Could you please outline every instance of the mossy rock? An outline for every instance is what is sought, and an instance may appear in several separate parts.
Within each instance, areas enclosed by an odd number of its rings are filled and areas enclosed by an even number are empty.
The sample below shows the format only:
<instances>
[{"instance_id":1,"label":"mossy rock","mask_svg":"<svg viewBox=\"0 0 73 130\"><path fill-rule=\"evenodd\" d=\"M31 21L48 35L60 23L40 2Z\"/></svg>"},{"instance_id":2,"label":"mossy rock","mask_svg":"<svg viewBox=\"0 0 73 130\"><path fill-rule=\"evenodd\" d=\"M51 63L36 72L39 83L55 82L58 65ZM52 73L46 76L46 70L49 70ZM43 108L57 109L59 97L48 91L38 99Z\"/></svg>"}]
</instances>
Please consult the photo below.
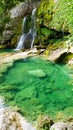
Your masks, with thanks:
<instances>
[{"instance_id":1,"label":"mossy rock","mask_svg":"<svg viewBox=\"0 0 73 130\"><path fill-rule=\"evenodd\" d=\"M7 67L4 63L4 65L1 65L0 69L0 73L6 72L7 71Z\"/></svg>"},{"instance_id":2,"label":"mossy rock","mask_svg":"<svg viewBox=\"0 0 73 130\"><path fill-rule=\"evenodd\" d=\"M37 126L37 130L49 130L52 125L54 124L53 120L49 117L45 115L39 115L38 117L38 121L36 122L38 122Z\"/></svg>"},{"instance_id":3,"label":"mossy rock","mask_svg":"<svg viewBox=\"0 0 73 130\"><path fill-rule=\"evenodd\" d=\"M51 39L53 40L49 40L49 44L44 52L45 55L49 55L54 51L60 48L66 48L65 45L66 47L65 43L66 42L62 40L64 39L59 39L55 40L57 39Z\"/></svg>"},{"instance_id":4,"label":"mossy rock","mask_svg":"<svg viewBox=\"0 0 73 130\"><path fill-rule=\"evenodd\" d=\"M6 64L7 67L11 67L13 64L13 62L10 62Z\"/></svg>"},{"instance_id":5,"label":"mossy rock","mask_svg":"<svg viewBox=\"0 0 73 130\"><path fill-rule=\"evenodd\" d=\"M73 107L69 107L65 109L63 110L65 111L63 111L67 118L69 117L73 117Z\"/></svg>"},{"instance_id":6,"label":"mossy rock","mask_svg":"<svg viewBox=\"0 0 73 130\"><path fill-rule=\"evenodd\" d=\"M56 60L55 62L58 63L69 63L67 62L73 58L73 54L70 52L68 53L66 52L63 54L57 59Z\"/></svg>"},{"instance_id":7,"label":"mossy rock","mask_svg":"<svg viewBox=\"0 0 73 130\"><path fill-rule=\"evenodd\" d=\"M6 48L5 45L0 45L0 49L2 49Z\"/></svg>"},{"instance_id":8,"label":"mossy rock","mask_svg":"<svg viewBox=\"0 0 73 130\"><path fill-rule=\"evenodd\" d=\"M7 69L13 65L13 62L9 62L9 63L1 65L0 68L0 74L1 74L7 71Z\"/></svg>"}]
</instances>

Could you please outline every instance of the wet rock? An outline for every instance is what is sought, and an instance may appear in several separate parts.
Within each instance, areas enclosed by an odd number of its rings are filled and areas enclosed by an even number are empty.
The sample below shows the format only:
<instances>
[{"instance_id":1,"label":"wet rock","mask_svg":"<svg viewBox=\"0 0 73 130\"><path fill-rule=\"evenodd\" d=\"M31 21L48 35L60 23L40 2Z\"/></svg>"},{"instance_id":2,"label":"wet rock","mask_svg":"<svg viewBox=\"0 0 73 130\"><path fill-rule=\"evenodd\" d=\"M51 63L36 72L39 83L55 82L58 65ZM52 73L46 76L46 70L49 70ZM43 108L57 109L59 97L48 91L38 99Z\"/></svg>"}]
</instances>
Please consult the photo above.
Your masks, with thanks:
<instances>
[{"instance_id":1,"label":"wet rock","mask_svg":"<svg viewBox=\"0 0 73 130\"><path fill-rule=\"evenodd\" d=\"M73 130L73 126L70 125L66 123L62 122L58 122L54 124L53 124L50 129L51 130Z\"/></svg>"}]
</instances>

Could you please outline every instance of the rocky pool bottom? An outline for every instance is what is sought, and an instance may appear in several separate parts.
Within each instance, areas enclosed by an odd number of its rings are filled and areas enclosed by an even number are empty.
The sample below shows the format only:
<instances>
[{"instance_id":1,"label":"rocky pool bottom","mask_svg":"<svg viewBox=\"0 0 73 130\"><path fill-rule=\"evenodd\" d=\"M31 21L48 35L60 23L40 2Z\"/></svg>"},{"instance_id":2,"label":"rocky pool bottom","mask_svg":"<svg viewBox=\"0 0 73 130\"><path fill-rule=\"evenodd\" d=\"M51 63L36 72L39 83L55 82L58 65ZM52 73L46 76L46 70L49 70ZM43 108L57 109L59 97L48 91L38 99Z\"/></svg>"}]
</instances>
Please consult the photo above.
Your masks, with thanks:
<instances>
[{"instance_id":1,"label":"rocky pool bottom","mask_svg":"<svg viewBox=\"0 0 73 130\"><path fill-rule=\"evenodd\" d=\"M48 115L54 119L55 118L65 118L73 116L73 81L72 77L73 73L67 66L62 64L60 65L53 63L41 58L37 57L34 57L30 58L19 60L15 62L14 62L13 66L9 67L6 72L4 72L0 82L0 95L5 97L6 102L7 106L17 106L18 111L24 116L28 118L30 120L36 120L39 115L43 114Z\"/></svg>"}]
</instances>

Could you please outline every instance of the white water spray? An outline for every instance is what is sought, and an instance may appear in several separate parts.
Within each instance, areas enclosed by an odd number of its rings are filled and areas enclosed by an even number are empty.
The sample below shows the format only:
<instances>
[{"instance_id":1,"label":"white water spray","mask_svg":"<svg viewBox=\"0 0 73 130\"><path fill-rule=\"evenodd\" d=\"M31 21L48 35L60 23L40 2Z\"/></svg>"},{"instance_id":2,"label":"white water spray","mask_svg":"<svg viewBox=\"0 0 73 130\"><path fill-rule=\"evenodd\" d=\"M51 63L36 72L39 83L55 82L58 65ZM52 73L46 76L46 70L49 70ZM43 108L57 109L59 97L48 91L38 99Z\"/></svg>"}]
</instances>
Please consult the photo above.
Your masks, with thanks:
<instances>
[{"instance_id":1,"label":"white water spray","mask_svg":"<svg viewBox=\"0 0 73 130\"><path fill-rule=\"evenodd\" d=\"M29 41L30 45L30 48L28 49L32 49L33 48L33 44L36 37L36 19L35 15L36 11L36 8L34 8L32 12L31 19L31 26L27 34L26 32L25 34L26 30L25 32L26 28L26 16L23 20L22 27L22 34L19 41L17 46L15 50L27 49L25 47L25 43L28 44ZM29 45L27 45L27 46L28 46Z\"/></svg>"},{"instance_id":2,"label":"white water spray","mask_svg":"<svg viewBox=\"0 0 73 130\"><path fill-rule=\"evenodd\" d=\"M23 44L25 39L25 33L24 32L26 24L26 17L24 17L22 25L22 34L19 41L17 46L15 50L21 50L23 48Z\"/></svg>"}]
</instances>

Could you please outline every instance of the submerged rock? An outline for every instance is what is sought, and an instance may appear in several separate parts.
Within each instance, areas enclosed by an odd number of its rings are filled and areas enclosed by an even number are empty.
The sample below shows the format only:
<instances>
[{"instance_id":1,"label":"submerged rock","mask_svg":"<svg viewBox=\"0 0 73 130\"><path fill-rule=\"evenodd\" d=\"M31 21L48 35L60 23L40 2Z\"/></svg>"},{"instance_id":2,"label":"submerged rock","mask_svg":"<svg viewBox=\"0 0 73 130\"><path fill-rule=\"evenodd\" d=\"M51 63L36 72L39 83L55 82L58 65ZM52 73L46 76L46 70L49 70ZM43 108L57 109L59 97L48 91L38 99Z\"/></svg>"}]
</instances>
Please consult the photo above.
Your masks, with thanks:
<instances>
[{"instance_id":1,"label":"submerged rock","mask_svg":"<svg viewBox=\"0 0 73 130\"><path fill-rule=\"evenodd\" d=\"M46 73L42 70L41 69L38 69L34 70L29 70L28 72L29 74L38 78L41 78L46 77Z\"/></svg>"}]
</instances>

